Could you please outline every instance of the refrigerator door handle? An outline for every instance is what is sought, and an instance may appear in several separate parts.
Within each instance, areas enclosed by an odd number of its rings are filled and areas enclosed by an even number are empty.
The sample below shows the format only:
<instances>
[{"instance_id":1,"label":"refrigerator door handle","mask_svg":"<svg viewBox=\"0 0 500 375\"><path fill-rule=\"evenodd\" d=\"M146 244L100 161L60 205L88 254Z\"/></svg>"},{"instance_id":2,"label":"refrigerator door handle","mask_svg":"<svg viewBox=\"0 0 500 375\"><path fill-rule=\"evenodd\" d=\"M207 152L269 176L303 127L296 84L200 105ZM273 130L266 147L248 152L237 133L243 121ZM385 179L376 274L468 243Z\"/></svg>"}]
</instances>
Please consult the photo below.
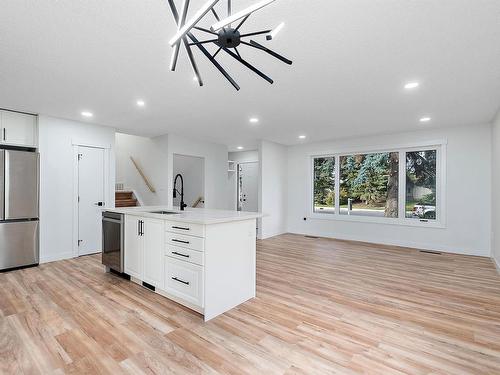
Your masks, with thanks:
<instances>
[{"instance_id":1,"label":"refrigerator door handle","mask_svg":"<svg viewBox=\"0 0 500 375\"><path fill-rule=\"evenodd\" d=\"M4 162L3 166L4 178L4 195L3 193L4 200L3 204L4 208L4 220L7 218L9 210L9 195L10 187L9 170L10 172L9 163L9 152L4 152Z\"/></svg>"}]
</instances>

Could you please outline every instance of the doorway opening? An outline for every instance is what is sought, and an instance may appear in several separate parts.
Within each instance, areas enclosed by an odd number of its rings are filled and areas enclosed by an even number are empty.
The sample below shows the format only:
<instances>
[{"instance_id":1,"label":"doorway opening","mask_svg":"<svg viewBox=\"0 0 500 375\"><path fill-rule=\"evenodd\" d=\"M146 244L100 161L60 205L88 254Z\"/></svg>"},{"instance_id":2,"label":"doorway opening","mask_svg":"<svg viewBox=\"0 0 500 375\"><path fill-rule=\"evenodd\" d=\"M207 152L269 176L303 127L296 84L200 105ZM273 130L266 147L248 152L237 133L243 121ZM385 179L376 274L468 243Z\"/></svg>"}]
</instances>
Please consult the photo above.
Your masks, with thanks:
<instances>
[{"instance_id":1,"label":"doorway opening","mask_svg":"<svg viewBox=\"0 0 500 375\"><path fill-rule=\"evenodd\" d=\"M202 157L191 156L189 155L173 154L173 179L178 174L182 174L184 185L184 201L188 207L203 208L205 204L205 159ZM178 194L173 200L173 206L180 206L180 194ZM180 190L180 186L176 187Z\"/></svg>"}]
</instances>

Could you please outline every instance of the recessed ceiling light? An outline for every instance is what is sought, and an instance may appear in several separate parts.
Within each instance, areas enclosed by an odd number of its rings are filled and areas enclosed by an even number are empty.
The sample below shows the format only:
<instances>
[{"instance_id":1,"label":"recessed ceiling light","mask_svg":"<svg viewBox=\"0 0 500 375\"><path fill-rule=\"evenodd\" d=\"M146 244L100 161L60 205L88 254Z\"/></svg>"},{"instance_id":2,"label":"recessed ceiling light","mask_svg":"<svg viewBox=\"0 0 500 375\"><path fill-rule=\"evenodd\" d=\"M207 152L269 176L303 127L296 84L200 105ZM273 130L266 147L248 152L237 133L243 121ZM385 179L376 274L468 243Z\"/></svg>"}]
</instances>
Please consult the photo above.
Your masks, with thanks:
<instances>
[{"instance_id":1,"label":"recessed ceiling light","mask_svg":"<svg viewBox=\"0 0 500 375\"><path fill-rule=\"evenodd\" d=\"M88 111L82 111L81 114L82 116L90 118L91 117L93 117L93 113Z\"/></svg>"},{"instance_id":2,"label":"recessed ceiling light","mask_svg":"<svg viewBox=\"0 0 500 375\"><path fill-rule=\"evenodd\" d=\"M418 87L419 86L419 82L409 82L404 85L405 90L406 89L413 89Z\"/></svg>"},{"instance_id":3,"label":"recessed ceiling light","mask_svg":"<svg viewBox=\"0 0 500 375\"><path fill-rule=\"evenodd\" d=\"M423 123L431 121L431 117L421 117L419 121Z\"/></svg>"},{"instance_id":4,"label":"recessed ceiling light","mask_svg":"<svg viewBox=\"0 0 500 375\"><path fill-rule=\"evenodd\" d=\"M297 138L302 139L306 139L306 135L299 135L299 137Z\"/></svg>"},{"instance_id":5,"label":"recessed ceiling light","mask_svg":"<svg viewBox=\"0 0 500 375\"><path fill-rule=\"evenodd\" d=\"M137 103L136 101L137 106L142 107L146 106L145 105L145 102L142 100L137 100Z\"/></svg>"},{"instance_id":6,"label":"recessed ceiling light","mask_svg":"<svg viewBox=\"0 0 500 375\"><path fill-rule=\"evenodd\" d=\"M249 119L250 123L258 123L259 121L259 119L255 117Z\"/></svg>"},{"instance_id":7,"label":"recessed ceiling light","mask_svg":"<svg viewBox=\"0 0 500 375\"><path fill-rule=\"evenodd\" d=\"M245 148L242 146L238 146L237 148L238 150L242 150Z\"/></svg>"}]
</instances>

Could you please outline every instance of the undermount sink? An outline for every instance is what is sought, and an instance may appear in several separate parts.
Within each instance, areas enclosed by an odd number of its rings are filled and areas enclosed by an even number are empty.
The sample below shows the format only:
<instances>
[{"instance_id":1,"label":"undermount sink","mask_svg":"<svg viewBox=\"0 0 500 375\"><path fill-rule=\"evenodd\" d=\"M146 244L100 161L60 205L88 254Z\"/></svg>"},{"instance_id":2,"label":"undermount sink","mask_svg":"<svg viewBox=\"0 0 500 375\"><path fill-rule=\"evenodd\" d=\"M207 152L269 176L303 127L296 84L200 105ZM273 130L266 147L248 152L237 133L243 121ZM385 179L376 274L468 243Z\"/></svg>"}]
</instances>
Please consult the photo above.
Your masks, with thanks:
<instances>
[{"instance_id":1,"label":"undermount sink","mask_svg":"<svg viewBox=\"0 0 500 375\"><path fill-rule=\"evenodd\" d=\"M161 211L151 211L148 213L159 214L168 215L179 214L178 212L172 211L165 211L159 210Z\"/></svg>"}]
</instances>

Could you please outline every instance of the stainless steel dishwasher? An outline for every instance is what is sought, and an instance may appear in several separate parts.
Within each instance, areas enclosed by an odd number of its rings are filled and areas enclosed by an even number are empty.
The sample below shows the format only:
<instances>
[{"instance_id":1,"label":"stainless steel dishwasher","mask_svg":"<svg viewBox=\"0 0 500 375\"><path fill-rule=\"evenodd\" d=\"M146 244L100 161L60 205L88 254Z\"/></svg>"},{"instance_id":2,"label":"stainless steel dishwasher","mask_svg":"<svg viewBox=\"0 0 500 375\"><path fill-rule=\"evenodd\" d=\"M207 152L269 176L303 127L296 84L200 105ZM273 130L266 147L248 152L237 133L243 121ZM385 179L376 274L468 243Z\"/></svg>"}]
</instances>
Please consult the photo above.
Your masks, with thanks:
<instances>
[{"instance_id":1,"label":"stainless steel dishwasher","mask_svg":"<svg viewBox=\"0 0 500 375\"><path fill-rule=\"evenodd\" d=\"M102 237L103 241L102 252L102 264L106 266L108 271L110 269L120 273L124 273L124 219L122 214L106 211L104 211L102 215Z\"/></svg>"}]
</instances>

